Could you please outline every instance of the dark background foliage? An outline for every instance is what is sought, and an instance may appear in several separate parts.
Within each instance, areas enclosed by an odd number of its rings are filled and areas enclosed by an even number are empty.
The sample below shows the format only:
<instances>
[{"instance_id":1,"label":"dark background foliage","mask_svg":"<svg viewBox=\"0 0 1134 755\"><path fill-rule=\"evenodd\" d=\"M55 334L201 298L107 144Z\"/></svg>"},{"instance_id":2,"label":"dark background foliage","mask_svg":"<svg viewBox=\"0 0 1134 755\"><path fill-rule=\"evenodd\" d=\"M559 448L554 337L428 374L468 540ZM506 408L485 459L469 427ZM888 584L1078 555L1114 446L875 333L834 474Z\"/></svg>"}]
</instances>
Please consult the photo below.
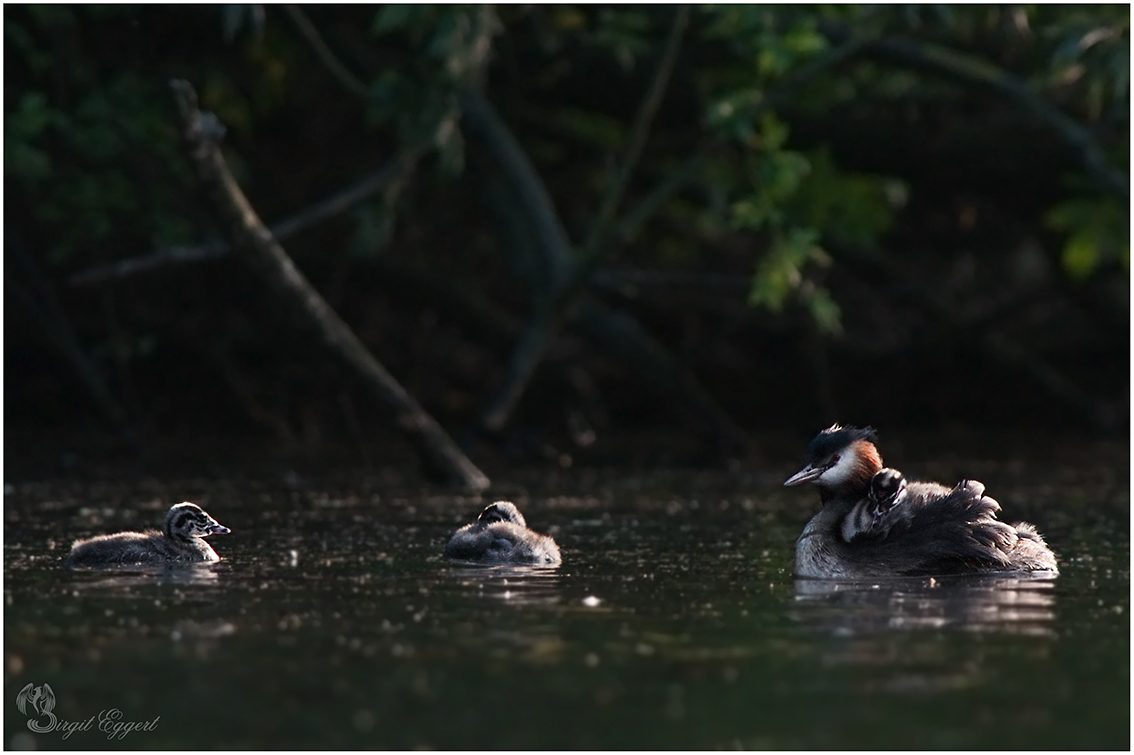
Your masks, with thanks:
<instances>
[{"instance_id":1,"label":"dark background foliage","mask_svg":"<svg viewBox=\"0 0 1134 755\"><path fill-rule=\"evenodd\" d=\"M390 428L389 415L354 377L331 361L234 254L198 254L221 233L182 153L168 80L186 78L226 129L225 155L258 213L269 225L294 217L399 159L411 166L379 190L282 240L293 260L379 359L459 439L505 376L521 325L547 299L557 273L540 246L541 225L467 118L467 92L483 93L535 171L578 255L597 252L584 294L613 314L601 327L632 321L740 427L752 435L785 427L801 435L835 419L893 427L1057 427L1125 433L1129 408L1129 8L1125 6L693 6L654 120L639 131L635 118L663 60L678 6L5 6L5 423L8 442L35 432L117 433L138 447L170 435L236 434L249 444L315 453L332 446L361 447ZM658 431L646 444L680 443L689 427L682 392L650 384L650 368L597 345L575 316L556 337L500 439L518 454L604 449L607 437ZM640 160L627 159L627 144L644 135ZM625 192L611 199L619 172L629 164ZM152 262L130 272L123 261Z\"/></svg>"}]
</instances>

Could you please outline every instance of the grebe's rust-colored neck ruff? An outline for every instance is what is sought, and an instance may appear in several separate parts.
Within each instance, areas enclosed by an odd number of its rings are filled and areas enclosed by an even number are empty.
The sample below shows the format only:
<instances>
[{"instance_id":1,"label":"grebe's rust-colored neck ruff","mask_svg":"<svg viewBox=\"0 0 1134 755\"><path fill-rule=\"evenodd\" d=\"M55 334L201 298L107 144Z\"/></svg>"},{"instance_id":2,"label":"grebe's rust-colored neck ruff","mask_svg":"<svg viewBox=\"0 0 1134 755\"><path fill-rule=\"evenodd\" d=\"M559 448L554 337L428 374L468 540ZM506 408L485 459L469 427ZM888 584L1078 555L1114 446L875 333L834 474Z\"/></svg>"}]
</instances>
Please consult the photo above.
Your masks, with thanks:
<instances>
[{"instance_id":1,"label":"grebe's rust-colored neck ruff","mask_svg":"<svg viewBox=\"0 0 1134 755\"><path fill-rule=\"evenodd\" d=\"M874 443L867 440L857 440L852 442L845 452L837 457L828 480L819 480L821 500L825 503L838 493L855 495L861 497L867 493L871 480L883 467L882 459ZM845 474L839 479L839 468L845 464Z\"/></svg>"}]
</instances>

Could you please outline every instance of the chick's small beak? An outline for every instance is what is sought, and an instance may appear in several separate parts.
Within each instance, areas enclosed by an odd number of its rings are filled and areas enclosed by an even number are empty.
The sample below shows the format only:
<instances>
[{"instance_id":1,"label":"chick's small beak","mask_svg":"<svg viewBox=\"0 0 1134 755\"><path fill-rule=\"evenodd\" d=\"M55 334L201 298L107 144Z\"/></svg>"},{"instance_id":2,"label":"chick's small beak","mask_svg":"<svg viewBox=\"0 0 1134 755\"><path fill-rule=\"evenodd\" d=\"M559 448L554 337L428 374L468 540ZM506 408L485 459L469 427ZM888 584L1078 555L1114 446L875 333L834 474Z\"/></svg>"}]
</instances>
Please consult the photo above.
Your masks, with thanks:
<instances>
[{"instance_id":1,"label":"chick's small beak","mask_svg":"<svg viewBox=\"0 0 1134 755\"><path fill-rule=\"evenodd\" d=\"M209 527L209 534L229 534L232 532L229 528L222 525L214 521Z\"/></svg>"},{"instance_id":2,"label":"chick's small beak","mask_svg":"<svg viewBox=\"0 0 1134 755\"><path fill-rule=\"evenodd\" d=\"M823 467L818 467L809 465L790 477L782 484L785 486L793 486L805 483L813 480L819 477L825 470Z\"/></svg>"}]
</instances>

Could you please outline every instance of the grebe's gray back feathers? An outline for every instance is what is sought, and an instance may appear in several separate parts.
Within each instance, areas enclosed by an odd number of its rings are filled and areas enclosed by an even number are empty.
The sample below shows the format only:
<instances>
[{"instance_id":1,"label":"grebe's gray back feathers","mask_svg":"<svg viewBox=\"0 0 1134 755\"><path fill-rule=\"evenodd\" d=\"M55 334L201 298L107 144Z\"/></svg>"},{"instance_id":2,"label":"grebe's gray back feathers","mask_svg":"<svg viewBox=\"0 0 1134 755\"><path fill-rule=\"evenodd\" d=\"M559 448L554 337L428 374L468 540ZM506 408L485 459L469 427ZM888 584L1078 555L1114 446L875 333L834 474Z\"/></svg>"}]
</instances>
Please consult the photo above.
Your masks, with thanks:
<instances>
[{"instance_id":1,"label":"grebe's gray back feathers","mask_svg":"<svg viewBox=\"0 0 1134 755\"><path fill-rule=\"evenodd\" d=\"M950 489L932 482L911 482L907 484L900 504L892 510L886 527L853 541L841 555L842 560L856 566L849 572L875 576L888 574L917 575L942 575L971 572L1006 571L1057 571L1056 560L1032 525L1013 526L996 518L1001 508L996 500L984 494L985 486L977 481L967 480Z\"/></svg>"},{"instance_id":2,"label":"grebe's gray back feathers","mask_svg":"<svg viewBox=\"0 0 1134 755\"><path fill-rule=\"evenodd\" d=\"M901 534L903 550L916 554L916 565L909 563L906 568L908 574L945 574L983 568L1001 569L1010 566L1009 552L1017 537L1013 527L996 519L1000 506L996 500L984 495L984 484L966 479L951 489L934 483L908 483L906 490L906 502L909 507L901 525L893 534Z\"/></svg>"}]
</instances>

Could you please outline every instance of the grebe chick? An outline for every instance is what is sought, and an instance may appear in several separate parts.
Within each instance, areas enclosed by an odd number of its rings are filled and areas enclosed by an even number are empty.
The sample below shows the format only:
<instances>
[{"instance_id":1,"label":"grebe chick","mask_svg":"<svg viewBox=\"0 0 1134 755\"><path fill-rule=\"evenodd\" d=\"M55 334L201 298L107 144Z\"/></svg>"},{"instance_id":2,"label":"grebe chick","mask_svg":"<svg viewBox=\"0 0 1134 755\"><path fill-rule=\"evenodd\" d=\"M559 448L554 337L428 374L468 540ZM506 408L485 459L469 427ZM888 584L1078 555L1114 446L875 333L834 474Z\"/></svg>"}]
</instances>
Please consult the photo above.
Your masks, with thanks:
<instances>
[{"instance_id":1,"label":"grebe chick","mask_svg":"<svg viewBox=\"0 0 1134 755\"><path fill-rule=\"evenodd\" d=\"M63 561L66 567L92 567L126 565L201 562L215 562L221 560L213 548L201 538L214 534L227 534L232 531L219 523L194 503L184 502L172 506L165 518L162 531L130 532L99 536L74 542L71 552Z\"/></svg>"},{"instance_id":2,"label":"grebe chick","mask_svg":"<svg viewBox=\"0 0 1134 755\"><path fill-rule=\"evenodd\" d=\"M811 481L819 487L823 508L806 526L796 544L794 571L798 576L824 578L872 578L889 576L1034 571L1058 572L1053 553L1032 525L1023 522L1012 525L998 521L999 503L984 494L983 484L967 479L950 488L931 482L908 481L898 470L883 469L873 429L833 426L821 432L810 444L807 465L783 484L789 486Z\"/></svg>"},{"instance_id":3,"label":"grebe chick","mask_svg":"<svg viewBox=\"0 0 1134 755\"><path fill-rule=\"evenodd\" d=\"M841 526L841 533L844 541L849 543L860 537L883 536L898 523L905 520L910 510L909 506L898 506L906 497L907 482L903 474L895 469L885 468L874 475L869 484L867 495L856 504L849 514L845 517Z\"/></svg>"},{"instance_id":4,"label":"grebe chick","mask_svg":"<svg viewBox=\"0 0 1134 755\"><path fill-rule=\"evenodd\" d=\"M561 563L560 551L553 539L527 529L526 520L513 503L499 500L485 508L474 523L464 526L453 535L443 552L447 558L489 565L526 565L555 566Z\"/></svg>"}]
</instances>

